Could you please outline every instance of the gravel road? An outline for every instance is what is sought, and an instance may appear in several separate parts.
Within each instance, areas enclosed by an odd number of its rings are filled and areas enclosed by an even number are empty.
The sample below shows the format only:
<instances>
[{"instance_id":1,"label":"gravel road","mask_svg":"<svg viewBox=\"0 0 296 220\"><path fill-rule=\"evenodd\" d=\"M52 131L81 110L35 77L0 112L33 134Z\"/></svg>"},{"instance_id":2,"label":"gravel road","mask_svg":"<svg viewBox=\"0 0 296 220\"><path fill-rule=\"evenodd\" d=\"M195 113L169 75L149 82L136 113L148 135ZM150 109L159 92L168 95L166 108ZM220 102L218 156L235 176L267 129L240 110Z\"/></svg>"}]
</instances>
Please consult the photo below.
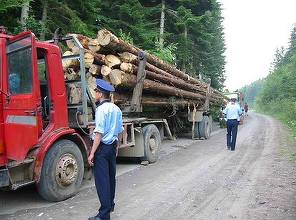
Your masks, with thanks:
<instances>
[{"instance_id":1,"label":"gravel road","mask_svg":"<svg viewBox=\"0 0 296 220\"><path fill-rule=\"evenodd\" d=\"M244 124L239 126L237 149L233 152L226 149L225 142L226 130L219 130L208 140L168 142L164 145L160 160L156 163L148 166L141 166L137 165L117 177L116 211L111 215L111 219L121 220L188 219L223 219L287 219L296 220L296 162L291 160L291 155L296 155L296 147L295 140L289 135L289 130L276 120L267 116L251 113L246 119ZM0 219L33 219L82 220L94 215L99 206L97 196L92 182L86 184L77 196L59 203L47 203L37 198L39 205L34 208L20 208L13 213L7 214L3 208L1 216L1 205L5 207L4 197L0 195ZM37 193L33 189L26 189L31 193ZM9 195L17 197L17 193ZM18 199L24 200L24 197Z\"/></svg>"}]
</instances>

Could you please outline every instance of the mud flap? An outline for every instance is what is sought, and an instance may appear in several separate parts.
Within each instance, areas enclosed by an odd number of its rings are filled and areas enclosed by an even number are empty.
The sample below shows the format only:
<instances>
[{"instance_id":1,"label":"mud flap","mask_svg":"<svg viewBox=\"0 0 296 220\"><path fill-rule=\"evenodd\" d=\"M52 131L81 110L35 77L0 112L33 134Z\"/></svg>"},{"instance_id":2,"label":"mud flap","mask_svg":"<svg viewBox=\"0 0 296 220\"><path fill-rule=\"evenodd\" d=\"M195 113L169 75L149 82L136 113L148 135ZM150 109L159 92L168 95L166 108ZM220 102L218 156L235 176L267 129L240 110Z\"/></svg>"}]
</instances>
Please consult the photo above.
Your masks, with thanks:
<instances>
[{"instance_id":1,"label":"mud flap","mask_svg":"<svg viewBox=\"0 0 296 220\"><path fill-rule=\"evenodd\" d=\"M0 169L0 188L2 187L6 187L10 185L10 181L8 169Z\"/></svg>"}]
</instances>

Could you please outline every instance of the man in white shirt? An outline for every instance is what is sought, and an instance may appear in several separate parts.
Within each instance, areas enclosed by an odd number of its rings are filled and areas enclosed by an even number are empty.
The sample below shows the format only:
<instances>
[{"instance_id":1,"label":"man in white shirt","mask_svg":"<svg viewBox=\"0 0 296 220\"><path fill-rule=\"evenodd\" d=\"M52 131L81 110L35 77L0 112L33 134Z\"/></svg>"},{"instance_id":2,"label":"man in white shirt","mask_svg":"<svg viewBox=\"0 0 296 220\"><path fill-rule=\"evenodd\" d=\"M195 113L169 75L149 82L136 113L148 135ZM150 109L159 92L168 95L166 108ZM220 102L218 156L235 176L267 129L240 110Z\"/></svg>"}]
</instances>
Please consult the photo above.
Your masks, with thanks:
<instances>
[{"instance_id":1,"label":"man in white shirt","mask_svg":"<svg viewBox=\"0 0 296 220\"><path fill-rule=\"evenodd\" d=\"M226 116L227 120L227 149L234 151L235 149L237 133L238 126L241 114L242 114L242 111L240 107L236 102L236 98L232 98L230 102L223 111L223 112Z\"/></svg>"}]
</instances>

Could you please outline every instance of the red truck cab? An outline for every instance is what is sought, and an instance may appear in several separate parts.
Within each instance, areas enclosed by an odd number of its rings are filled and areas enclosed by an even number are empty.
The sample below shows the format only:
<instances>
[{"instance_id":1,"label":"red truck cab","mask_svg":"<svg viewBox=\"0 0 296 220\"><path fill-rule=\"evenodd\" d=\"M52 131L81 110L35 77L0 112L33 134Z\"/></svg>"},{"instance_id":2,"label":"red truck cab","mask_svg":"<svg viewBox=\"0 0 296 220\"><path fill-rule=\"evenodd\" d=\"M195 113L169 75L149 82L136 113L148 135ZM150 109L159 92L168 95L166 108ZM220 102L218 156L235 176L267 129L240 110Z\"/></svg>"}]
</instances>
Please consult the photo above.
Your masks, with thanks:
<instances>
[{"instance_id":1,"label":"red truck cab","mask_svg":"<svg viewBox=\"0 0 296 220\"><path fill-rule=\"evenodd\" d=\"M44 42L37 42L33 32L24 32L16 36L10 36L0 32L0 188L16 189L27 184L36 183L41 196L48 200L57 201L65 199L71 196L79 189L87 162L87 145L84 138L73 129L69 127L67 103L67 93L65 85L60 48L56 45Z\"/></svg>"}]
</instances>

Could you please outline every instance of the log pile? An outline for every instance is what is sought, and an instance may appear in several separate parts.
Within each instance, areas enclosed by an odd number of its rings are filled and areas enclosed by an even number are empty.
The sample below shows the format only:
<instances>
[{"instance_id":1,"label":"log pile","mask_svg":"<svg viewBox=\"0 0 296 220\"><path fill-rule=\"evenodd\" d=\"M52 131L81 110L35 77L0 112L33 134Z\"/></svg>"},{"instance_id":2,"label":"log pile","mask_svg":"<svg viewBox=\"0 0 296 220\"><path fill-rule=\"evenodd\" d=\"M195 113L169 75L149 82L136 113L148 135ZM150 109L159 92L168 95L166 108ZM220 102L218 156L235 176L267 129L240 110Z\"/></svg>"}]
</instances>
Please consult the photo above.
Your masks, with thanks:
<instances>
[{"instance_id":1,"label":"log pile","mask_svg":"<svg viewBox=\"0 0 296 220\"><path fill-rule=\"evenodd\" d=\"M86 79L91 92L95 86L95 78L102 78L108 81L115 86L116 92L114 95L114 102L118 104L128 104L131 100L132 94L132 90L137 83L137 74L139 63L138 56L140 49L118 38L108 30L105 29L98 31L97 39L91 39L82 35L74 34L80 42L84 49L84 60L86 71ZM211 88L205 83L192 77L153 55L146 53L147 60L145 68L146 76L144 81L142 103L144 105L153 105L160 106L173 104L187 106L185 105L192 104L201 106L208 96L211 104L217 104L222 102L224 97L220 92ZM74 80L80 78L79 62L75 60L67 60L62 62L66 80ZM76 97L81 95L81 89L75 85L71 85L68 91L69 100L73 105L81 101ZM79 53L79 49L72 41L68 39L67 44L68 50L63 55L74 55Z\"/></svg>"}]
</instances>

